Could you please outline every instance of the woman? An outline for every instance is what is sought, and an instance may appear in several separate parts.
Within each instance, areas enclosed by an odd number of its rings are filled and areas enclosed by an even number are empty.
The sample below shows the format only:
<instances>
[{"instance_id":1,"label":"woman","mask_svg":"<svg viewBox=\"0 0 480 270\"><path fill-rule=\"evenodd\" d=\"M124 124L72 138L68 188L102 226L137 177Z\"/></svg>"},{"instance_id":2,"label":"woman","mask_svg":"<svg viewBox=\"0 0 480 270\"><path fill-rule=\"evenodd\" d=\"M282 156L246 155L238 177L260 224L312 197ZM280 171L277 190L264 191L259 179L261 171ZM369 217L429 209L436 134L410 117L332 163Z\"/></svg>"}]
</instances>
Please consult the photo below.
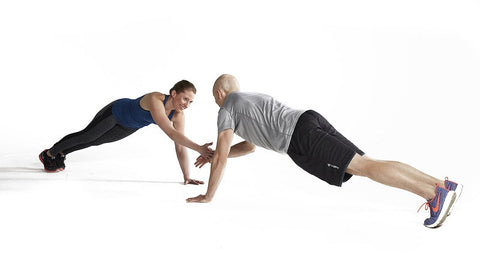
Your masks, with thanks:
<instances>
[{"instance_id":1,"label":"woman","mask_svg":"<svg viewBox=\"0 0 480 270\"><path fill-rule=\"evenodd\" d=\"M98 112L90 124L83 130L66 136L50 148L40 153L39 157L44 166L46 172L57 172L65 169L65 156L75 151L89 147L120 140L132 134L142 127L155 123L175 142L175 148L184 178L184 184L203 184L202 181L190 179L188 168L188 157L185 147L195 150L202 156L206 158L211 158L214 152L208 147L213 143L208 143L201 146L188 139L184 134L184 116L183 111L192 103L196 93L196 89L192 83L183 80L176 83L170 91L170 96L155 91L135 99L120 99L111 103Z\"/></svg>"}]
</instances>

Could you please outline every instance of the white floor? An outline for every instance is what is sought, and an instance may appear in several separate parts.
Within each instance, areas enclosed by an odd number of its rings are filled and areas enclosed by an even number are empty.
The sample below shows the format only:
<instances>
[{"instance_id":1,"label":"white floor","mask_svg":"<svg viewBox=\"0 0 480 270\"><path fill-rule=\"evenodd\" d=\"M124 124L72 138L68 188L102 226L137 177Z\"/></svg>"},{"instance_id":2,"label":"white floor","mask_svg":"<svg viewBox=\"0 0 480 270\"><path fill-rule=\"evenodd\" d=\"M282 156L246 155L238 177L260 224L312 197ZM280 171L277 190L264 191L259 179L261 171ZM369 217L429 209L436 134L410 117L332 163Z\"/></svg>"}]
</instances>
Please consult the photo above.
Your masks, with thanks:
<instances>
[{"instance_id":1,"label":"white floor","mask_svg":"<svg viewBox=\"0 0 480 270\"><path fill-rule=\"evenodd\" d=\"M354 178L340 189L329 186L300 171L287 157L260 150L251 157L229 161L229 167L214 203L200 205L185 203L185 198L205 192L204 186L183 186L174 159L160 159L152 150L147 150L145 155L134 159L123 152L130 147L119 144L71 154L67 161L67 171L55 174L44 173L34 151L25 151L3 155L0 170L0 249L2 269L186 269L192 267L203 269L271 269L280 267L302 269L366 267L373 269L402 269L413 267L425 268L431 265L432 257L437 257L440 270L460 265L471 265L477 252L470 244L480 240L476 227L478 218L473 216L478 199L474 177L461 179L465 186L465 191L455 210L442 227L435 230L424 228L422 223L427 211L415 212L423 200L405 192L378 185L362 178ZM193 171L199 178L205 180L205 172Z\"/></svg>"},{"instance_id":2,"label":"white floor","mask_svg":"<svg viewBox=\"0 0 480 270\"><path fill-rule=\"evenodd\" d=\"M132 4L109 1L93 1L76 5L53 1L0 3L0 88L3 94L0 103L0 269L282 269L430 269L467 269L476 262L475 244L479 241L477 209L479 184L476 171L479 151L478 108L480 61L479 6L473 3L460 1L453 6L435 1L404 1L400 4L387 4L382 1L325 1L288 3L248 1L238 4L210 1L178 1L168 5L152 1L136 1ZM403 161L439 178L447 177L465 184L464 192L452 214L438 230L427 229L422 224L429 212L415 212L424 200L411 194L356 177L341 188L332 187L303 172L286 156L260 149L250 156L229 160L226 173L214 201L209 204L186 204L185 199L205 192L206 186L184 186L171 141L156 126L150 126L119 142L79 151L68 156L66 171L54 174L43 173L37 154L68 133L82 129L100 108L115 98L139 96L149 91L166 91L179 79L190 79L198 88L195 104L186 111L187 136L199 143L216 140L216 106L211 95L212 82L222 73L232 73L239 78L243 91L265 92L296 108L314 109L325 115L336 127L372 157ZM191 177L207 181L210 167L198 169L191 167ZM189 151L192 164L196 154Z\"/></svg>"}]
</instances>

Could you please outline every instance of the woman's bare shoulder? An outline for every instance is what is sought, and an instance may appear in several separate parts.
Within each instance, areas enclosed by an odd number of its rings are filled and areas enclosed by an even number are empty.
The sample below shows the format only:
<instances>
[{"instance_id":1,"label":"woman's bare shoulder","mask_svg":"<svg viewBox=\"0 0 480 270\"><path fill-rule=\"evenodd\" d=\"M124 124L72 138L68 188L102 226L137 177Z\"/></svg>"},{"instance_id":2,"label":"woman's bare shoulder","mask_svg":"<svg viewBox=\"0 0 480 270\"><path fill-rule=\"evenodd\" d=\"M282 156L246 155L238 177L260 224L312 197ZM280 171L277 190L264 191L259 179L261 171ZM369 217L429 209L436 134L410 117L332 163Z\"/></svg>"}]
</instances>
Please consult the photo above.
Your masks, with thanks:
<instances>
[{"instance_id":1,"label":"woman's bare shoulder","mask_svg":"<svg viewBox=\"0 0 480 270\"><path fill-rule=\"evenodd\" d=\"M152 92L144 95L142 99L140 101L140 106L144 109L150 111L150 110L156 102L158 102L163 103L165 99L166 95L162 93L158 92Z\"/></svg>"}]
</instances>

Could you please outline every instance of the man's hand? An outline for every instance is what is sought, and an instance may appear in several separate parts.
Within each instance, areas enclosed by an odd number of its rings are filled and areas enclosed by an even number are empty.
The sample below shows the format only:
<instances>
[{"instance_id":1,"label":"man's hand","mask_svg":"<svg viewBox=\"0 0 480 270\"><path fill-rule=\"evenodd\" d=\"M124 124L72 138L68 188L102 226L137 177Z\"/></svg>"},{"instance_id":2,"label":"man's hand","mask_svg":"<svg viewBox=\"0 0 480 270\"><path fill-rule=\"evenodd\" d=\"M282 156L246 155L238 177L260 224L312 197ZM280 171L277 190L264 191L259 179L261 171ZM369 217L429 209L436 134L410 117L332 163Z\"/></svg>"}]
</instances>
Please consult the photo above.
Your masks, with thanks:
<instances>
[{"instance_id":1,"label":"man's hand","mask_svg":"<svg viewBox=\"0 0 480 270\"><path fill-rule=\"evenodd\" d=\"M199 156L196 160L195 164L194 162L195 167L201 168L206 164L210 162L211 160L208 159L202 156Z\"/></svg>"},{"instance_id":2,"label":"man's hand","mask_svg":"<svg viewBox=\"0 0 480 270\"><path fill-rule=\"evenodd\" d=\"M200 185L204 184L204 182L199 180L191 179L185 179L184 181L184 185L189 185L187 184L196 185Z\"/></svg>"},{"instance_id":3,"label":"man's hand","mask_svg":"<svg viewBox=\"0 0 480 270\"><path fill-rule=\"evenodd\" d=\"M221 179L227 162L227 158L229 154L231 142L232 142L234 133L232 129L227 129L218 133L216 150L212 160L210 175L208 182L208 186L207 191L205 195L200 195L196 197L185 200L189 203L195 202L200 203L205 203L210 202L213 198L217 189Z\"/></svg>"},{"instance_id":4,"label":"man's hand","mask_svg":"<svg viewBox=\"0 0 480 270\"><path fill-rule=\"evenodd\" d=\"M207 199L205 195L198 195L197 197L189 198L186 200L188 203L207 203L211 201L211 199Z\"/></svg>"}]
</instances>

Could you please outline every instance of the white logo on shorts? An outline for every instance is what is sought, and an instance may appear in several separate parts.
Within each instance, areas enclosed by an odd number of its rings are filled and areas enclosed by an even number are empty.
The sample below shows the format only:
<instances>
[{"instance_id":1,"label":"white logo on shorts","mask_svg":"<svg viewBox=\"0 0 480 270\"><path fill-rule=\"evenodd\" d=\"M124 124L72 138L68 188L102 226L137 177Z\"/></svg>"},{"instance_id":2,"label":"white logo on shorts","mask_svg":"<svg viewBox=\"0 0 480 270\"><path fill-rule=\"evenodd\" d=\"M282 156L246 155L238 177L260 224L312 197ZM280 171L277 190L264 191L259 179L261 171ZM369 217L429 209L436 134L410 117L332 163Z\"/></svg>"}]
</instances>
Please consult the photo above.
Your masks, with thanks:
<instances>
[{"instance_id":1,"label":"white logo on shorts","mask_svg":"<svg viewBox=\"0 0 480 270\"><path fill-rule=\"evenodd\" d=\"M328 167L335 169L337 169L338 171L339 167L335 165L333 165L328 163L328 165L327 163Z\"/></svg>"}]
</instances>

